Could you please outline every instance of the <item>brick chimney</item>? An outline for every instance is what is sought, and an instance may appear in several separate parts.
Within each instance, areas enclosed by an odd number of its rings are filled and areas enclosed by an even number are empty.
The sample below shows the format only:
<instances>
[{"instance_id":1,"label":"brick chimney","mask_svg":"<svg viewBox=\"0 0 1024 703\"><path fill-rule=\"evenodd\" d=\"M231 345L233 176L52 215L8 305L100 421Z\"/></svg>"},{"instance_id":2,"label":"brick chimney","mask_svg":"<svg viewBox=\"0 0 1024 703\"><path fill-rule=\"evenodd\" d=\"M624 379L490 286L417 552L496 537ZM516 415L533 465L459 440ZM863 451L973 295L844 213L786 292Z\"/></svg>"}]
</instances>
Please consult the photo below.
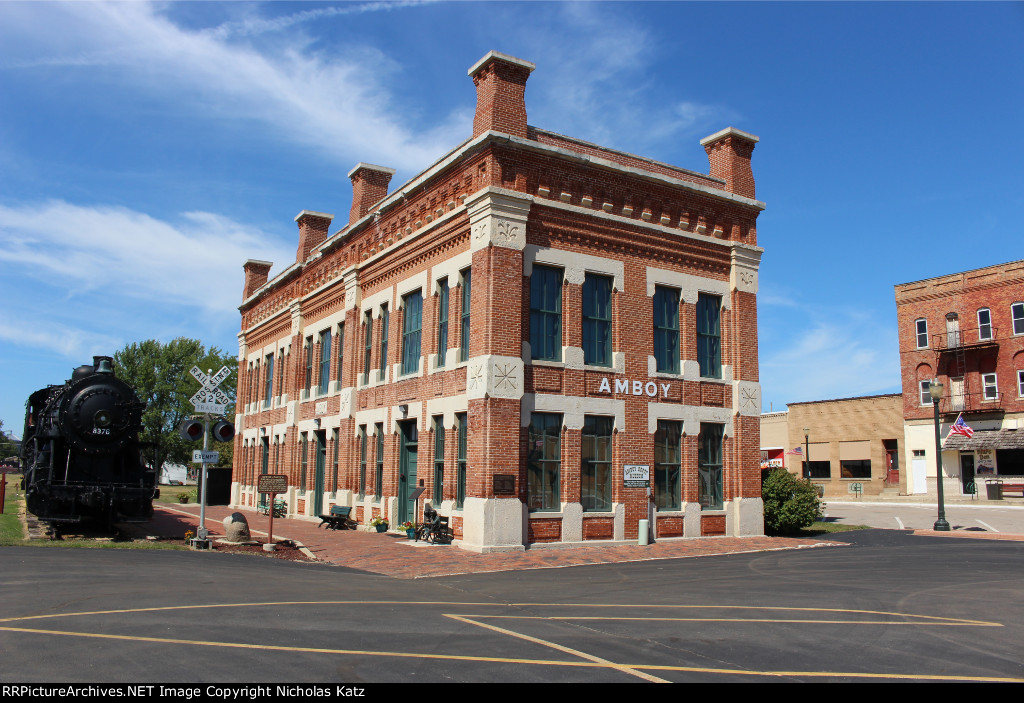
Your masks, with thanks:
<instances>
[{"instance_id":1,"label":"brick chimney","mask_svg":"<svg viewBox=\"0 0 1024 703\"><path fill-rule=\"evenodd\" d=\"M711 176L724 179L728 190L738 195L754 199L755 185L751 167L751 157L755 144L760 140L757 136L738 130L731 126L701 140L700 144L704 147L709 159Z\"/></svg>"},{"instance_id":2,"label":"brick chimney","mask_svg":"<svg viewBox=\"0 0 1024 703\"><path fill-rule=\"evenodd\" d=\"M243 267L245 278L243 294L243 300L248 299L258 289L267 283L269 272L272 266L272 262L256 260L251 259L246 261Z\"/></svg>"},{"instance_id":3,"label":"brick chimney","mask_svg":"<svg viewBox=\"0 0 1024 703\"><path fill-rule=\"evenodd\" d=\"M348 174L353 186L353 196L349 219L350 225L368 213L370 208L386 196L391 178L396 171L390 168L359 162Z\"/></svg>"},{"instance_id":4,"label":"brick chimney","mask_svg":"<svg viewBox=\"0 0 1024 703\"><path fill-rule=\"evenodd\" d=\"M328 235L328 229L334 217L332 214L303 210L294 218L299 230L299 240L296 257L296 262L305 262L313 248L325 241Z\"/></svg>"},{"instance_id":5,"label":"brick chimney","mask_svg":"<svg viewBox=\"0 0 1024 703\"><path fill-rule=\"evenodd\" d=\"M536 68L533 63L495 51L491 51L471 67L468 72L476 87L477 99L473 133L474 137L491 130L523 138L527 136L527 116L524 96L526 83L530 74Z\"/></svg>"}]
</instances>

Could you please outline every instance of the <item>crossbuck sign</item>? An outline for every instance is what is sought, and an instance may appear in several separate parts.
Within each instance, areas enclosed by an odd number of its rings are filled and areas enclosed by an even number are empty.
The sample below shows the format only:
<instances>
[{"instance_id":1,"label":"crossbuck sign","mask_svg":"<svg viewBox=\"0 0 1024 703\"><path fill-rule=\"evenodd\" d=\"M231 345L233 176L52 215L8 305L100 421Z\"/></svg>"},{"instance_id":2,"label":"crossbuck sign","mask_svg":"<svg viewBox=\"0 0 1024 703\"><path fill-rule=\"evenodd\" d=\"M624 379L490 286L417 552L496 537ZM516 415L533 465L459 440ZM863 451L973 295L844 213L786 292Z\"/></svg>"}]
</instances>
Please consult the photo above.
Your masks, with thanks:
<instances>
[{"instance_id":1,"label":"crossbuck sign","mask_svg":"<svg viewBox=\"0 0 1024 703\"><path fill-rule=\"evenodd\" d=\"M230 398L217 387L222 382L231 374L227 366L222 367L214 376L207 376L198 366L194 366L190 372L202 385L201 389L189 399L197 412L218 415L224 414L227 406L230 402Z\"/></svg>"}]
</instances>

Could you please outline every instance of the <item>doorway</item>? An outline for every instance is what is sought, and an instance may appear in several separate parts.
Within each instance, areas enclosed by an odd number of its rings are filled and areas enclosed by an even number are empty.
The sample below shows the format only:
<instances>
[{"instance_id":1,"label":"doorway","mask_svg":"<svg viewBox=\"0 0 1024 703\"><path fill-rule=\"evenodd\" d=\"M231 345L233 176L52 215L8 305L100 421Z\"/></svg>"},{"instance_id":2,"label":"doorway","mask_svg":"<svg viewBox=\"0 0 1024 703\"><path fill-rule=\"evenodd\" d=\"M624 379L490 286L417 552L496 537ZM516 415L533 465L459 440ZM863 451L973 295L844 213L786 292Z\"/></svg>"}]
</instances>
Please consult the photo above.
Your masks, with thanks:
<instances>
[{"instance_id":1,"label":"doorway","mask_svg":"<svg viewBox=\"0 0 1024 703\"><path fill-rule=\"evenodd\" d=\"M398 502L398 518L400 522L411 521L416 522L415 507L409 499L409 495L415 488L417 484L418 432L416 420L399 422L401 444L400 448Z\"/></svg>"},{"instance_id":2,"label":"doorway","mask_svg":"<svg viewBox=\"0 0 1024 703\"><path fill-rule=\"evenodd\" d=\"M323 513L323 499L325 483L326 443L326 430L315 431L316 443L316 450L314 468L315 473L314 480L312 514L319 515Z\"/></svg>"},{"instance_id":3,"label":"doorway","mask_svg":"<svg viewBox=\"0 0 1024 703\"><path fill-rule=\"evenodd\" d=\"M977 492L975 480L975 461L973 453L960 452L960 471L962 488L963 494L972 494Z\"/></svg>"}]
</instances>

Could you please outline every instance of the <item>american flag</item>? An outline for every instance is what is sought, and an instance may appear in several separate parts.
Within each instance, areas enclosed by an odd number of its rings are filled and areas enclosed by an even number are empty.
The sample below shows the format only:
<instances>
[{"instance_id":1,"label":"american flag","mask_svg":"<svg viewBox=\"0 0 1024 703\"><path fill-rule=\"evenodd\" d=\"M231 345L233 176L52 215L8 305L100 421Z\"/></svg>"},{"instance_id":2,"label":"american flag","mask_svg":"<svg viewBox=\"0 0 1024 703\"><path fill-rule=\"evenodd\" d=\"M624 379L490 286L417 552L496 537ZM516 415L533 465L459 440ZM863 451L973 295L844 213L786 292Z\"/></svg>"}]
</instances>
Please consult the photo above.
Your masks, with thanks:
<instances>
[{"instance_id":1,"label":"american flag","mask_svg":"<svg viewBox=\"0 0 1024 703\"><path fill-rule=\"evenodd\" d=\"M968 438L972 437L975 431L965 423L961 413L950 428L949 434L963 435Z\"/></svg>"},{"instance_id":2,"label":"american flag","mask_svg":"<svg viewBox=\"0 0 1024 703\"><path fill-rule=\"evenodd\" d=\"M803 454L802 447L798 446L799 447L795 447L792 451L786 452L787 455L801 455Z\"/></svg>"}]
</instances>

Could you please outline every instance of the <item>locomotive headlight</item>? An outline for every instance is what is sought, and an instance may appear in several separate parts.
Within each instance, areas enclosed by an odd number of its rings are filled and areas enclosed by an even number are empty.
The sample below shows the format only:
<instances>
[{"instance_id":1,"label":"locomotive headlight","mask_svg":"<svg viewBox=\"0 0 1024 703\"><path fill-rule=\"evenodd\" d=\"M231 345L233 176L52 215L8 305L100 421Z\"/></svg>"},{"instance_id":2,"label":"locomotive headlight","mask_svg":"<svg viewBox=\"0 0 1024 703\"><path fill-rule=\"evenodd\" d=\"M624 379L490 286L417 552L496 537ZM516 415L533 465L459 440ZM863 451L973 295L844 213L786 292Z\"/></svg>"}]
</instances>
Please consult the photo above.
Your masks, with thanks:
<instances>
[{"instance_id":1,"label":"locomotive headlight","mask_svg":"<svg viewBox=\"0 0 1024 703\"><path fill-rule=\"evenodd\" d=\"M99 428L107 428L111 426L113 422L113 417L110 411L105 409L101 409L94 414L93 421L93 426Z\"/></svg>"}]
</instances>

